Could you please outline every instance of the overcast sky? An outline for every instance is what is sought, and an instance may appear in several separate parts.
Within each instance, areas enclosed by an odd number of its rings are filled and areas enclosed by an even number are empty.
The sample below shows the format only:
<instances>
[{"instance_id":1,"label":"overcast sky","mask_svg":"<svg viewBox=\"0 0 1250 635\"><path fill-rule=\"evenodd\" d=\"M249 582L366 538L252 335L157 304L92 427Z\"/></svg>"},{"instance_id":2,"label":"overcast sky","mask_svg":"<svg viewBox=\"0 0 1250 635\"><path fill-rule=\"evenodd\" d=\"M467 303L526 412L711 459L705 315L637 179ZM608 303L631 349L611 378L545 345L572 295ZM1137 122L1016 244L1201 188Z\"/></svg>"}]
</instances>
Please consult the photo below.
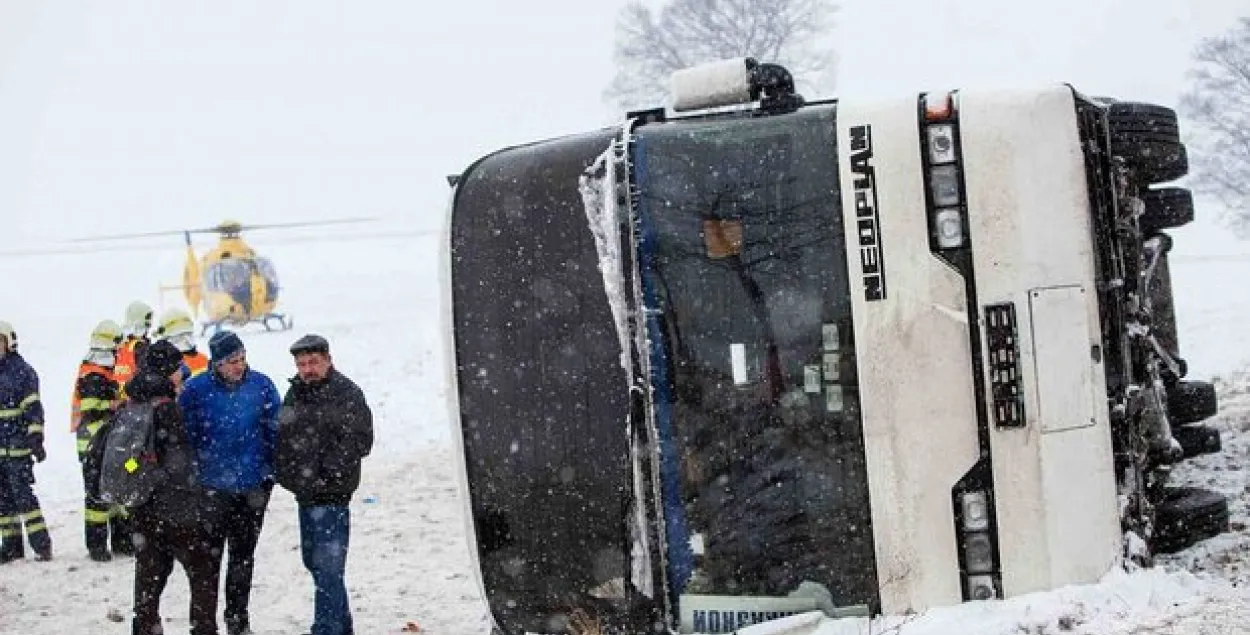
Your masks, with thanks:
<instances>
[{"instance_id":1,"label":"overcast sky","mask_svg":"<svg viewBox=\"0 0 1250 635\"><path fill-rule=\"evenodd\" d=\"M613 24L618 3L599 0L467 0L433 3L410 0L0 0L0 234L36 241L82 234L203 226L227 217L260 222L373 214L429 227L442 212L448 192L444 177L499 146L583 130L612 120L600 94L611 77ZM887 97L935 87L1013 86L1068 80L1087 92L1175 104L1196 39L1222 30L1250 11L1250 1L1072 0L1021 3L998 0L844 0L833 37L839 46L838 93L842 99Z\"/></svg>"}]
</instances>

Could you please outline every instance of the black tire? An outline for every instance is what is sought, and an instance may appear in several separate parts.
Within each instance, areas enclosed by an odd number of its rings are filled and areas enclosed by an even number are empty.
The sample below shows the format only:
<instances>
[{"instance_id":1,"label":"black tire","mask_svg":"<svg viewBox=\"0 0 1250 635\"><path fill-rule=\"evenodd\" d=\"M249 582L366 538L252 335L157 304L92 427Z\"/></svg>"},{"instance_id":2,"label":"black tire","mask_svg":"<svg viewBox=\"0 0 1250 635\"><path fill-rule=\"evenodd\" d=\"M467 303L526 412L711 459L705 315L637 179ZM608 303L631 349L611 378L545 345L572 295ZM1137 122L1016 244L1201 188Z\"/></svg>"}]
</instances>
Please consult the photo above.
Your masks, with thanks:
<instances>
[{"instance_id":1,"label":"black tire","mask_svg":"<svg viewBox=\"0 0 1250 635\"><path fill-rule=\"evenodd\" d=\"M1204 425L1177 427L1173 432L1174 437L1182 447L1184 452L1184 458L1192 458L1198 456L1217 453L1222 449L1221 438L1218 430Z\"/></svg>"},{"instance_id":2,"label":"black tire","mask_svg":"<svg viewBox=\"0 0 1250 635\"><path fill-rule=\"evenodd\" d=\"M1148 235L1154 234L1162 230L1184 226L1195 219L1193 195L1187 188L1168 187L1144 191L1140 196L1146 207L1138 222L1143 234Z\"/></svg>"},{"instance_id":3,"label":"black tire","mask_svg":"<svg viewBox=\"0 0 1250 635\"><path fill-rule=\"evenodd\" d=\"M1226 497L1214 491L1189 487L1169 488L1156 511L1156 526L1152 542L1152 550L1156 553L1173 553L1193 545L1202 540L1216 536L1229 530L1229 511Z\"/></svg>"},{"instance_id":4,"label":"black tire","mask_svg":"<svg viewBox=\"0 0 1250 635\"><path fill-rule=\"evenodd\" d=\"M1177 382L1168 387L1167 396L1168 418L1173 427L1202 421L1218 413L1218 399L1214 385L1208 382L1187 380Z\"/></svg>"},{"instance_id":5,"label":"black tire","mask_svg":"<svg viewBox=\"0 0 1250 635\"><path fill-rule=\"evenodd\" d=\"M1130 102L1117 102L1108 106L1108 126L1112 154L1123 158L1132 170L1140 184L1145 185L1170 181L1183 177L1188 171L1188 160L1186 148L1181 142L1177 115L1172 109L1156 105Z\"/></svg>"}]
</instances>

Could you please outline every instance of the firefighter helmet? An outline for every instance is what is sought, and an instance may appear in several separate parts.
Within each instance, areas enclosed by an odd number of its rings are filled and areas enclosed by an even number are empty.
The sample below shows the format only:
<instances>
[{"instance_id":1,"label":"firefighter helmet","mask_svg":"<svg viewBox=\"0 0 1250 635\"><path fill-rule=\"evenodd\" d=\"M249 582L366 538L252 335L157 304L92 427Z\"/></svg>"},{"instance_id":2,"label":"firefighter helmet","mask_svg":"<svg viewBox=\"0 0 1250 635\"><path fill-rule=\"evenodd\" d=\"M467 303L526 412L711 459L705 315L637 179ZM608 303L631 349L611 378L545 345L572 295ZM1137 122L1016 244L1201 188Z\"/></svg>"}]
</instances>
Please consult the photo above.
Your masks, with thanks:
<instances>
[{"instance_id":1,"label":"firefighter helmet","mask_svg":"<svg viewBox=\"0 0 1250 635\"><path fill-rule=\"evenodd\" d=\"M4 341L4 346L0 353L16 352L18 345L17 335L13 327L10 323L4 321L0 321L0 336Z\"/></svg>"},{"instance_id":2,"label":"firefighter helmet","mask_svg":"<svg viewBox=\"0 0 1250 635\"><path fill-rule=\"evenodd\" d=\"M164 338L170 338L178 335L187 334L192 334L194 331L194 322L187 312L178 308L174 308L168 310L162 315L156 332L159 337Z\"/></svg>"},{"instance_id":3,"label":"firefighter helmet","mask_svg":"<svg viewBox=\"0 0 1250 635\"><path fill-rule=\"evenodd\" d=\"M91 333L89 347L91 350L102 351L114 351L121 342L123 338L122 328L116 322L107 319L99 322L95 327Z\"/></svg>"},{"instance_id":4,"label":"firefighter helmet","mask_svg":"<svg viewBox=\"0 0 1250 635\"><path fill-rule=\"evenodd\" d=\"M136 336L146 335L152 325L153 316L153 312L150 306L140 301L135 301L127 306L125 314L124 330L127 335Z\"/></svg>"},{"instance_id":5,"label":"firefighter helmet","mask_svg":"<svg viewBox=\"0 0 1250 635\"><path fill-rule=\"evenodd\" d=\"M195 350L194 322L188 313L182 309L174 308L165 312L162 316L156 331L157 337L168 341L185 354Z\"/></svg>"}]
</instances>

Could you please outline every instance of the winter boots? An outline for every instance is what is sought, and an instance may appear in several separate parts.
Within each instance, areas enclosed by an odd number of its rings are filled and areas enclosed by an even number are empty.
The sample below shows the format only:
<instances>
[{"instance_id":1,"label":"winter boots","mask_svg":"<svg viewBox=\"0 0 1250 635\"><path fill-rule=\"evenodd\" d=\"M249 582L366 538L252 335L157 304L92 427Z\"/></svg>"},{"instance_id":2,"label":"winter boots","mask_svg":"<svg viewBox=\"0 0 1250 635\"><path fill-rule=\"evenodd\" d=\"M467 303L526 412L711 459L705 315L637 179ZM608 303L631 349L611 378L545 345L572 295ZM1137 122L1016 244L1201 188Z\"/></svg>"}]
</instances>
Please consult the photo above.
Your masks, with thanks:
<instances>
[{"instance_id":1,"label":"winter boots","mask_svg":"<svg viewBox=\"0 0 1250 635\"><path fill-rule=\"evenodd\" d=\"M16 538L9 536L4 537L2 543L0 543L0 565L25 558L24 547L22 538L19 534Z\"/></svg>"},{"instance_id":2,"label":"winter boots","mask_svg":"<svg viewBox=\"0 0 1250 635\"><path fill-rule=\"evenodd\" d=\"M16 529L7 528L0 534L0 564L4 564L12 561L24 559L26 555L21 526L16 524ZM35 553L35 559L39 561L48 561L52 559L52 544L46 530L42 526L42 520L40 516L39 523L31 536L32 549Z\"/></svg>"}]
</instances>

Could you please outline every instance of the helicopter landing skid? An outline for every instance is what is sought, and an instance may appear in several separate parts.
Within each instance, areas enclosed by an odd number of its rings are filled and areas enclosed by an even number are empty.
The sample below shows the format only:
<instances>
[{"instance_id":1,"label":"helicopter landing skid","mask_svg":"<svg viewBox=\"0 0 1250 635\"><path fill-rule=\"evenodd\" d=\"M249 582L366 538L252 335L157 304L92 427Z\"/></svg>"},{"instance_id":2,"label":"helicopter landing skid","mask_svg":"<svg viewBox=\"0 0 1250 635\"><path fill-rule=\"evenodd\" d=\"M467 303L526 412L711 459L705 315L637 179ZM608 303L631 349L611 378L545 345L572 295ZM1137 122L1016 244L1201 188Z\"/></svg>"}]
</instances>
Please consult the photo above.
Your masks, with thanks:
<instances>
[{"instance_id":1,"label":"helicopter landing skid","mask_svg":"<svg viewBox=\"0 0 1250 635\"><path fill-rule=\"evenodd\" d=\"M294 319L286 315L271 313L259 320L267 331L275 331L273 330L284 331L289 330L293 327ZM280 328L275 329L271 325L271 321L276 321Z\"/></svg>"},{"instance_id":2,"label":"helicopter landing skid","mask_svg":"<svg viewBox=\"0 0 1250 635\"><path fill-rule=\"evenodd\" d=\"M261 324L267 332L286 331L292 329L295 321L289 315L271 313L251 321ZM227 325L238 327L246 326L246 322L228 319L202 323L201 336L207 335L210 331L214 334L221 331Z\"/></svg>"}]
</instances>

